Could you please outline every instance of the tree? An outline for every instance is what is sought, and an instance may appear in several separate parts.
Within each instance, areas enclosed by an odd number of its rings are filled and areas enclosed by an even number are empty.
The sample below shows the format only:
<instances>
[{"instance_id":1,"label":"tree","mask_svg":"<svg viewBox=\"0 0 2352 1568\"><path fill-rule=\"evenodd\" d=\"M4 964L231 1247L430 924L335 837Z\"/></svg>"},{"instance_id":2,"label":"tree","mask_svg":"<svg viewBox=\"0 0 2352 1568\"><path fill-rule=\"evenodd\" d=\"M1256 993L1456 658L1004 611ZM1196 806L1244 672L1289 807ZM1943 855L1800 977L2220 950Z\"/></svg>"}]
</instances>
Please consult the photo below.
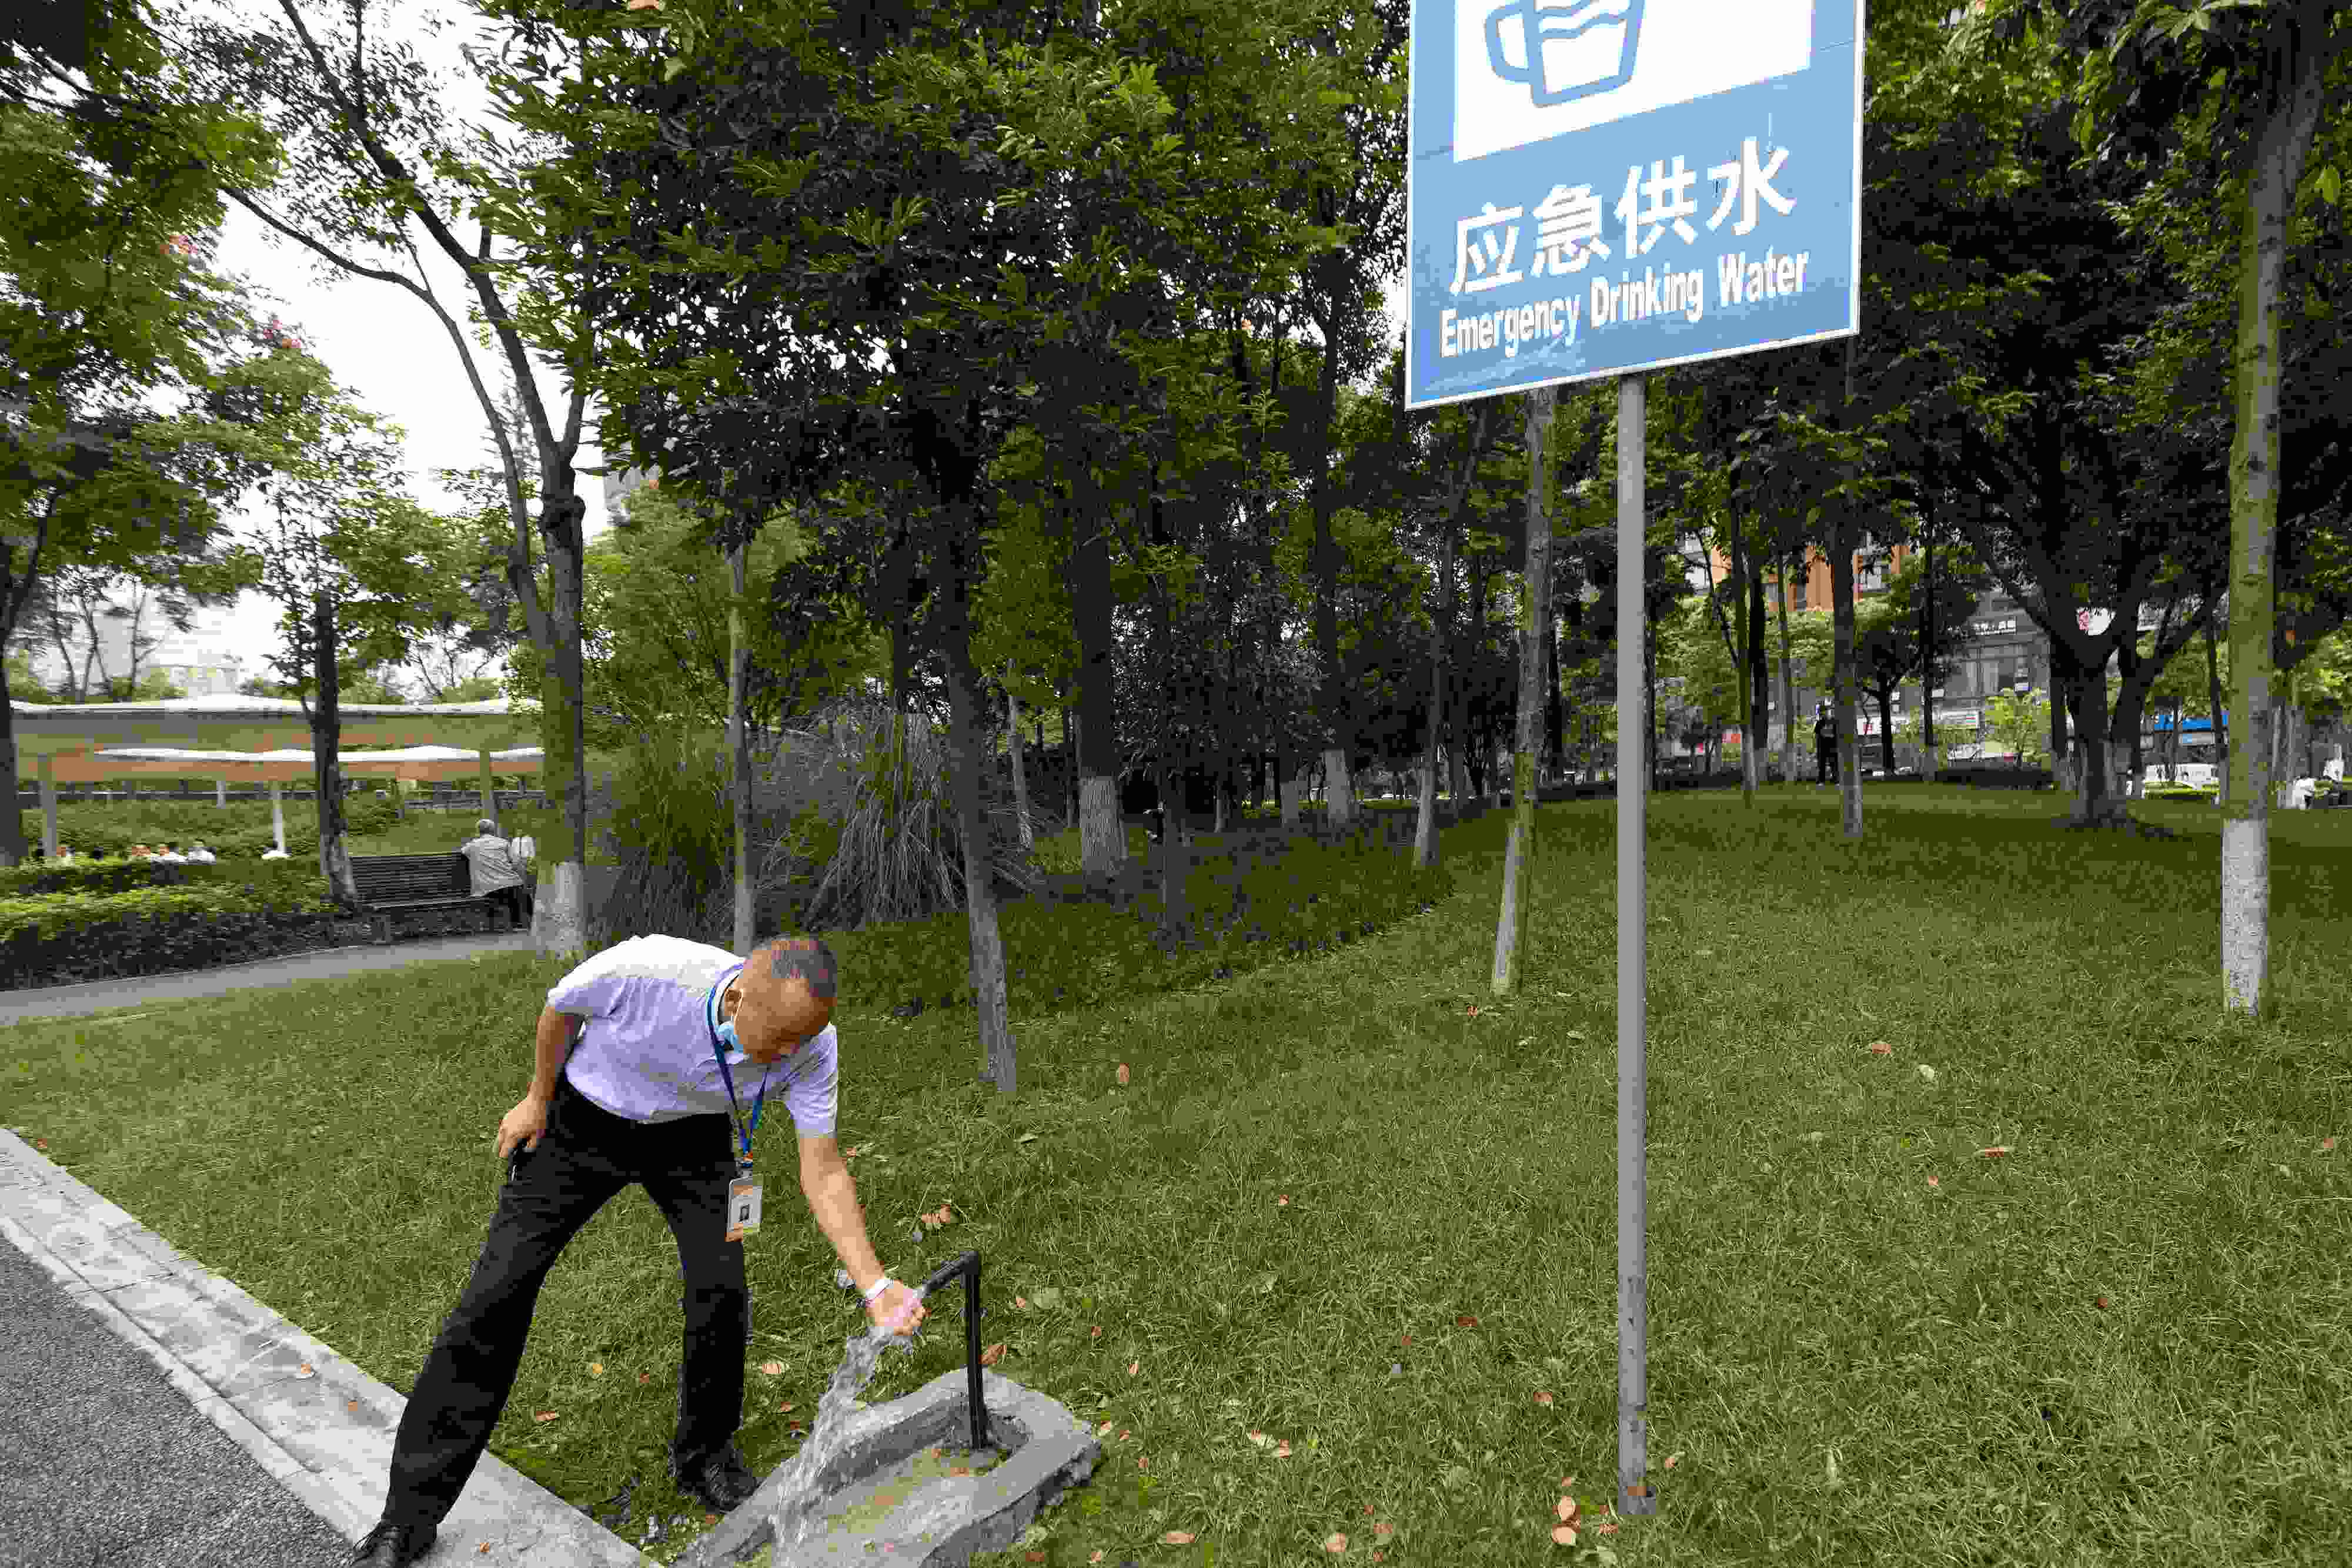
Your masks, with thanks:
<instances>
[{"instance_id":1,"label":"tree","mask_svg":"<svg viewBox=\"0 0 2352 1568\"><path fill-rule=\"evenodd\" d=\"M2266 5L2241 0L2194 0L2193 8L2118 0L2072 0L2063 12L2047 0L2007 0L1961 33L1973 45L1993 31L2008 42L2025 40L2030 24L2054 25L2060 46L2084 60L2076 124L2078 141L2099 140L2098 158L2135 162L2189 151L2210 161L2241 196L2238 266L2240 269L2229 574L2233 702L2254 743L2233 749L2223 819L2221 965L2224 1009L2264 1016L2271 1012L2268 926L2268 739L2274 588L2273 552L2277 521L2279 287L2288 241L2288 222L2321 116L2324 90L2352 44L2339 7L2326 0L2284 0ZM2192 148L2182 144L2183 123L2210 103L2217 109L2214 135ZM2326 190L2333 205L2341 174L2330 164Z\"/></svg>"},{"instance_id":2,"label":"tree","mask_svg":"<svg viewBox=\"0 0 2352 1568\"><path fill-rule=\"evenodd\" d=\"M1982 595L1988 579L1963 555L1957 559L1948 554L1935 583L1933 605L1921 604L1927 593L1924 556L1911 555L1888 583L1886 593L1857 606L1855 654L1859 685L1877 706L1882 745L1881 766L1889 775L1895 771L1893 703L1897 685L1916 675L1921 678L1923 704L1931 703L1936 672L1967 644L1966 619ZM1933 649L1922 648L1922 621L1936 628Z\"/></svg>"},{"instance_id":3,"label":"tree","mask_svg":"<svg viewBox=\"0 0 2352 1568\"><path fill-rule=\"evenodd\" d=\"M2021 698L2011 692L1999 693L1985 708L1985 728L2003 753L2011 755L2019 768L2043 764L2049 756L2040 741L2048 732L2049 699L2040 697Z\"/></svg>"},{"instance_id":4,"label":"tree","mask_svg":"<svg viewBox=\"0 0 2352 1568\"><path fill-rule=\"evenodd\" d=\"M1515 995L1518 985L1517 957L1525 942L1533 889L1537 768L1541 735L1545 664L1541 641L1549 625L1552 470L1547 465L1546 443L1554 422L1555 389L1544 386L1522 395L1528 467L1526 494L1526 540L1518 630L1520 657L1517 729L1513 758L1514 818L1507 836L1492 980L1495 995Z\"/></svg>"},{"instance_id":5,"label":"tree","mask_svg":"<svg viewBox=\"0 0 2352 1568\"><path fill-rule=\"evenodd\" d=\"M262 477L262 497L275 516L265 548L250 553L258 591L278 603L282 648L268 664L299 703L311 731L320 872L331 893L352 909L360 906L344 831L340 737L344 671L376 671L402 655L415 627L447 614L453 591L444 559L433 550L448 538L389 479L405 466L398 432L355 407L322 366L284 334L273 330L264 340L254 391L270 406L273 433L239 448L238 471ZM365 696L388 695L380 684Z\"/></svg>"},{"instance_id":6,"label":"tree","mask_svg":"<svg viewBox=\"0 0 2352 1568\"><path fill-rule=\"evenodd\" d=\"M682 484L631 493L607 536L588 549L583 567L583 614L594 631L583 650L588 744L602 752L623 748L649 727L672 726L707 733L726 727L730 714L730 568L699 541L710 521ZM815 542L788 509L780 509L748 544L745 650L752 675L743 699L757 747L827 697L887 674L887 642L856 607L818 588L806 591L791 569L812 555ZM541 674L535 648L519 649L509 679L510 688L535 689Z\"/></svg>"},{"instance_id":7,"label":"tree","mask_svg":"<svg viewBox=\"0 0 2352 1568\"><path fill-rule=\"evenodd\" d=\"M511 537L507 546L506 580L549 672L541 692L548 787L562 799L569 841L545 885L551 928L567 946L585 929L581 879L588 835L582 709L580 598L584 501L577 493L574 467L586 398L581 372L597 351L593 337L577 327L557 336L572 397L559 430L541 395L513 307L498 290L491 225L502 210L480 193L512 190L530 158L484 134L488 161L469 163L445 144L432 76L405 47L367 46L365 0L351 0L349 38L336 37L331 59L290 0L278 0L293 37L190 21L173 37L194 99L265 105L268 122L300 133L284 170L286 219L261 204L282 182L207 162L223 192L273 232L310 250L335 270L402 287L430 308L449 337L499 448ZM522 459L513 448L464 332L431 290L407 231L412 220L467 275L478 308L467 314L494 335L529 418L541 491L538 532L551 571L544 600L531 574ZM404 252L417 274L366 264L345 252L365 246ZM480 223L479 244L469 251L442 215L468 206ZM483 3L486 15L504 16L503 6Z\"/></svg>"},{"instance_id":8,"label":"tree","mask_svg":"<svg viewBox=\"0 0 2352 1568\"><path fill-rule=\"evenodd\" d=\"M0 643L12 643L47 566L63 563L161 582L173 568L190 596L234 593L235 572L206 555L218 519L203 448L219 427L203 421L159 420L138 396L185 389L205 396L213 384L206 351L252 319L243 294L196 266L204 248L186 237L217 223L221 206L212 175L191 157L197 149L214 168L249 176L270 166L275 144L254 122L215 103L193 107L158 101L152 89L166 63L163 48L131 5L91 15L85 89L63 78L55 58L0 50L0 162L11 171L13 200L0 205ZM0 687L0 794L16 790L13 708ZM17 863L25 851L21 823L11 812L0 821L0 862Z\"/></svg>"}]
</instances>

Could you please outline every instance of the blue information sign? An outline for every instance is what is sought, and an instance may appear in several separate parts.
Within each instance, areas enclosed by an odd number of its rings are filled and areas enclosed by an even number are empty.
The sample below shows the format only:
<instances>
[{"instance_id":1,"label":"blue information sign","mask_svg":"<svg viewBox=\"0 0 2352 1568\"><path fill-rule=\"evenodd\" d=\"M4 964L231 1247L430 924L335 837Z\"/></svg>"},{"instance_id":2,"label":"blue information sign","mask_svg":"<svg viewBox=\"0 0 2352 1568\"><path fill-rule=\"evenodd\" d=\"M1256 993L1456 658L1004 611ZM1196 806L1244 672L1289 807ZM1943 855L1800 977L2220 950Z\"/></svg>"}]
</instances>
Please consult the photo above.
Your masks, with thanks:
<instances>
[{"instance_id":1,"label":"blue information sign","mask_svg":"<svg viewBox=\"0 0 2352 1568\"><path fill-rule=\"evenodd\" d=\"M1857 333L1863 0L1414 0L1410 22L1407 407L1419 408Z\"/></svg>"}]
</instances>

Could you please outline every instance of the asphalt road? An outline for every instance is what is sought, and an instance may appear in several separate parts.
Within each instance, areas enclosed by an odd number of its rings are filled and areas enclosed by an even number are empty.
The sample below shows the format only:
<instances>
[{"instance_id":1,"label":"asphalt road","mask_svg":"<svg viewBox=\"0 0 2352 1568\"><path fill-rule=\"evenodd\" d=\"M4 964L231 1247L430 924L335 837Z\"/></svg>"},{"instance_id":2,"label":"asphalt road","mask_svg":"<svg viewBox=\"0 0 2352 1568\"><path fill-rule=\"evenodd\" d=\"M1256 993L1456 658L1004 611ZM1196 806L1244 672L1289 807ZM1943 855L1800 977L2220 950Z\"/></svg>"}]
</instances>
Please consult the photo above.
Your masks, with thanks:
<instances>
[{"instance_id":1,"label":"asphalt road","mask_svg":"<svg viewBox=\"0 0 2352 1568\"><path fill-rule=\"evenodd\" d=\"M91 1312L73 1302L38 1263L12 1246L0 1243L0 1568L341 1568L352 1546L288 1491L168 1382L160 1368Z\"/></svg>"},{"instance_id":2,"label":"asphalt road","mask_svg":"<svg viewBox=\"0 0 2352 1568\"><path fill-rule=\"evenodd\" d=\"M171 1384L158 1366L95 1314L74 1302L39 1263L13 1246L0 1242L0 1568L341 1568L352 1544L284 1488ZM241 988L532 946L530 932L417 940L380 947L332 949L210 970L0 993L0 1023L226 994Z\"/></svg>"}]
</instances>

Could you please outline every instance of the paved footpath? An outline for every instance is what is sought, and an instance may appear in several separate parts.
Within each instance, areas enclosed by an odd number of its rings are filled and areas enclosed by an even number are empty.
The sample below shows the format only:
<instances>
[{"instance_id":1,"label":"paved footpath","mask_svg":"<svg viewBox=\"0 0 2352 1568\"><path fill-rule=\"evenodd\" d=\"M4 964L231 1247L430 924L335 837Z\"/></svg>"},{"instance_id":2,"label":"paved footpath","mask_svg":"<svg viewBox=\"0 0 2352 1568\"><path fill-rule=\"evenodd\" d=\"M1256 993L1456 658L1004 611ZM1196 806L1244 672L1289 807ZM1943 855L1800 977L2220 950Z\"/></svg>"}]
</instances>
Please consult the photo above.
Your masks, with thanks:
<instances>
[{"instance_id":1,"label":"paved footpath","mask_svg":"<svg viewBox=\"0 0 2352 1568\"><path fill-rule=\"evenodd\" d=\"M0 1568L340 1568L381 1507L391 1436L405 1401L221 1277L205 1270L47 1159L24 1135L0 1128ZM613 1568L644 1561L609 1531L487 1454L425 1564L505 1565L509 1568ZM225 995L236 990L531 947L528 932L328 950L208 971L0 993L0 1024Z\"/></svg>"}]
</instances>

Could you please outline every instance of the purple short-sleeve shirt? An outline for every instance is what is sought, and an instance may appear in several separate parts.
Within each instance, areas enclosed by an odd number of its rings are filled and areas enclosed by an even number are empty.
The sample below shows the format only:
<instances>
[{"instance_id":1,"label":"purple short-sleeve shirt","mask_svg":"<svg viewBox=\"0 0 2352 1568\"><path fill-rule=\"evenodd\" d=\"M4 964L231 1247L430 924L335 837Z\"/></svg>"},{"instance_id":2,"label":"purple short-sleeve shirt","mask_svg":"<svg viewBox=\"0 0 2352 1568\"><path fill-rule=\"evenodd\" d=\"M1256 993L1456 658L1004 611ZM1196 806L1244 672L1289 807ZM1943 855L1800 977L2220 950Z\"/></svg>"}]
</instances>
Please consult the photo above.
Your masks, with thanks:
<instances>
[{"instance_id":1,"label":"purple short-sleeve shirt","mask_svg":"<svg viewBox=\"0 0 2352 1568\"><path fill-rule=\"evenodd\" d=\"M603 1109L629 1120L652 1124L731 1110L715 1045L718 992L748 961L722 948L666 936L631 938L591 957L547 992L547 1009L587 1017L563 1074L575 1089ZM745 1128L763 1082L769 1099L782 1099L801 1136L833 1134L837 1105L837 1035L831 1023L816 1037L770 1069L752 1063L740 1049L725 1053L734 1086L732 1112Z\"/></svg>"}]
</instances>

